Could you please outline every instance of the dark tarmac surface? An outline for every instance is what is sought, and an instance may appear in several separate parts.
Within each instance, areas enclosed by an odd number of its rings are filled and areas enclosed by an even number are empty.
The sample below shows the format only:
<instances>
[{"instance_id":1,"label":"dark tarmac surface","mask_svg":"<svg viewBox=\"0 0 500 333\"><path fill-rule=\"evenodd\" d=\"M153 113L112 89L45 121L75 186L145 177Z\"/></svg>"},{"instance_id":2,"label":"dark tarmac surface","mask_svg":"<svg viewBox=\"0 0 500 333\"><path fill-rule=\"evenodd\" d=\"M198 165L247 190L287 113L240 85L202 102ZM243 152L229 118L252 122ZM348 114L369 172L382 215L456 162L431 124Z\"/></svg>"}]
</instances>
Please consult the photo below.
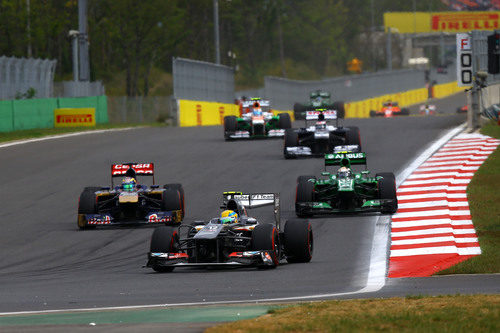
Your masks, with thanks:
<instances>
[{"instance_id":1,"label":"dark tarmac surface","mask_svg":"<svg viewBox=\"0 0 500 333\"><path fill-rule=\"evenodd\" d=\"M155 163L157 184L181 182L185 189L187 215L185 223L218 215L222 191L237 190L253 192L281 192L283 219L294 217L293 203L297 175L318 174L323 170L323 159L284 160L282 153L282 140L224 142L220 126L197 128L146 128L120 132L86 135L1 148L0 182L2 186L2 197L0 247L0 312L64 309L196 302L233 301L355 291L366 286L374 226L378 215L349 216L312 219L315 241L315 255L309 264L284 264L274 270L238 269L227 270L179 269L170 274L158 274L144 267L152 228L120 228L79 231L76 225L76 212L79 193L86 186L110 184L110 163L133 161ZM354 125L360 127L363 150L367 153L369 170L373 172L400 171L421 151L447 131L465 121L465 115L455 115L455 109L465 103L464 95L457 95L434 103L442 113L435 116L414 116L389 119L345 119L344 125ZM425 292L434 277L420 283L413 279L390 279L378 296ZM436 282L433 292L453 293L453 284ZM272 219L271 208L256 211L257 218ZM469 282L457 279L456 289ZM498 286L487 289L498 292ZM493 285L499 279L494 275Z\"/></svg>"}]
</instances>

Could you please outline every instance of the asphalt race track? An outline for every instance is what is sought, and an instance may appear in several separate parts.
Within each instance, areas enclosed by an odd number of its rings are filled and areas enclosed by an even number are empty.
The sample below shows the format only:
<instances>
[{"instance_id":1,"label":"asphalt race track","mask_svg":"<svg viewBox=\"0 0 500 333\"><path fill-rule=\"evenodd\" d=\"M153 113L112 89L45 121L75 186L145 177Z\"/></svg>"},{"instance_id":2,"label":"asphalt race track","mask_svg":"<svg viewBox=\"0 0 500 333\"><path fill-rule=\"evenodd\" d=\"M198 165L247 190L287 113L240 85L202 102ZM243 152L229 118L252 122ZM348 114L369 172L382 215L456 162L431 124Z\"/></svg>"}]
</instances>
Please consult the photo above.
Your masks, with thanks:
<instances>
[{"instance_id":1,"label":"asphalt race track","mask_svg":"<svg viewBox=\"0 0 500 333\"><path fill-rule=\"evenodd\" d=\"M187 215L185 222L218 216L221 194L225 189L255 192L280 192L282 200L282 218L294 217L293 205L296 178L300 175L319 174L323 168L323 159L284 160L282 153L282 140L224 142L221 126L197 128L143 128L126 131L78 136L0 148L0 182L2 186L0 249L0 312L212 301L243 300L355 291L366 285L374 225L377 215L351 216L312 219L316 248L312 261L307 264L284 264L274 270L240 269L225 270L179 269L169 274L159 274L142 267L145 263L152 228L120 228L79 231L76 224L77 201L83 187L95 185L107 186L110 181L110 164L114 162L155 162L157 184L181 182L185 189ZM462 94L435 103L442 114L435 116L414 116L389 119L347 119L343 124L360 126L363 149L367 154L369 169L375 172L400 171L422 150L446 131L464 122L466 116L455 114L456 108L466 102ZM257 216L272 219L271 208L260 210Z\"/></svg>"}]
</instances>

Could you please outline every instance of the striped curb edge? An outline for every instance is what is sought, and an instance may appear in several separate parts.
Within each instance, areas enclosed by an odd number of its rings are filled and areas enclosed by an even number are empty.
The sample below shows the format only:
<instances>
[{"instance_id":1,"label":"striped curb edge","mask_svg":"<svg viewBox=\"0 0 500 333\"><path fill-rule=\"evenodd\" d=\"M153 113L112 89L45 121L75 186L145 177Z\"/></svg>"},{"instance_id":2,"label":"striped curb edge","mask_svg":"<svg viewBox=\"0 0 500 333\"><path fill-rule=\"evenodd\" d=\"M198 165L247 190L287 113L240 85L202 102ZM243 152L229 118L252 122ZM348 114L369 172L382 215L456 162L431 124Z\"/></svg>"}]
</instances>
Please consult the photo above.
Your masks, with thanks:
<instances>
[{"instance_id":1,"label":"striped curb edge","mask_svg":"<svg viewBox=\"0 0 500 333\"><path fill-rule=\"evenodd\" d=\"M397 192L399 207L397 212L392 216L391 229L391 241L388 278L405 277L419 277L428 276L482 253L479 244L471 218L466 193L466 189L475 172L496 148L500 144L500 140L476 133L470 134L462 133L450 140L407 177L398 188Z\"/></svg>"}]
</instances>

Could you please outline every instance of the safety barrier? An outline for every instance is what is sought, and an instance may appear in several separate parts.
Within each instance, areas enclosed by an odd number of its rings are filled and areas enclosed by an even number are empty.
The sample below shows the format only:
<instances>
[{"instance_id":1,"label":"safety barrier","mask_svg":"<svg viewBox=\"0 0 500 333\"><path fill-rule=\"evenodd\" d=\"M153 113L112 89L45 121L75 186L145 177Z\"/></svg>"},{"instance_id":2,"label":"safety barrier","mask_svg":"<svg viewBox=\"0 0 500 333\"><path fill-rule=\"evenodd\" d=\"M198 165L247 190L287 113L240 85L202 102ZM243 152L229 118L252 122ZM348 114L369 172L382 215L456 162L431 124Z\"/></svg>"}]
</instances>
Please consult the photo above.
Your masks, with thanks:
<instances>
[{"instance_id":1,"label":"safety barrier","mask_svg":"<svg viewBox=\"0 0 500 333\"><path fill-rule=\"evenodd\" d=\"M426 102L428 99L428 88L420 88L403 92L374 97L372 98L354 102L347 103L345 104L346 114L346 118L368 118L371 110L380 110L382 107L382 103L388 100L398 102L400 107L406 107L414 104ZM463 90L463 88L457 86L457 82L449 82L451 83L440 84L433 87L433 92L434 98L442 98L456 93Z\"/></svg>"},{"instance_id":2,"label":"safety barrier","mask_svg":"<svg viewBox=\"0 0 500 333\"><path fill-rule=\"evenodd\" d=\"M199 126L223 125L224 121L224 117L229 115L240 116L240 110L238 105L225 103L211 102L198 101L182 100L178 100L178 107L179 113L178 117L179 121L178 125L182 127ZM292 120L294 120L293 111L288 111L272 110L273 114L286 113L290 114Z\"/></svg>"},{"instance_id":3,"label":"safety barrier","mask_svg":"<svg viewBox=\"0 0 500 333\"><path fill-rule=\"evenodd\" d=\"M16 100L0 101L0 132L8 132L18 130L24 130L42 128L54 128L54 109L65 108L95 108L96 123L108 123L107 104L106 96L94 96L93 97L59 98Z\"/></svg>"},{"instance_id":4,"label":"safety barrier","mask_svg":"<svg viewBox=\"0 0 500 333\"><path fill-rule=\"evenodd\" d=\"M178 100L179 126L195 126L218 125L223 124L223 119L225 115L239 115L239 106L232 104L198 101ZM406 107L413 104L422 103L428 100L428 88L420 88L403 92L388 94L345 104L346 118L368 118L371 110L380 110L384 102L389 100L398 102L400 107ZM449 83L440 84L433 87L433 93L435 98L442 98L456 93L464 89L457 86L457 81ZM290 114L293 120L293 112L288 110L284 111L273 110L274 114L285 112Z\"/></svg>"}]
</instances>

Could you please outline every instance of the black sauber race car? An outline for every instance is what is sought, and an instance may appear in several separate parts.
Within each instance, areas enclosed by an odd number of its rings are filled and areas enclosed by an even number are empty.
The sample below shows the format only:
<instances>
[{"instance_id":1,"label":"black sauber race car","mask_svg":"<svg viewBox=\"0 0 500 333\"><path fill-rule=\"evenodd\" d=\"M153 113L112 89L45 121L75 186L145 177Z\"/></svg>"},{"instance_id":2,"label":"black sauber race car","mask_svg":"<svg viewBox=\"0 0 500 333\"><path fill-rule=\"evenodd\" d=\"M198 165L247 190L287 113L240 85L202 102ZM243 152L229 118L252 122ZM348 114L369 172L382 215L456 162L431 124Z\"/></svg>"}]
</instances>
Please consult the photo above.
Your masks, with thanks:
<instances>
[{"instance_id":1,"label":"black sauber race car","mask_svg":"<svg viewBox=\"0 0 500 333\"><path fill-rule=\"evenodd\" d=\"M236 213L235 218L229 222L220 216L206 221L195 222L189 225L173 226L162 226L155 229L152 236L146 267L150 267L157 272L171 272L175 267L196 266L206 267L211 266L255 266L265 268L274 268L285 258L290 263L307 262L311 260L313 252L313 234L311 225L307 220L293 219L286 221L283 231L280 227L280 203L278 194L270 193L264 193L244 194L240 192L224 192L222 208ZM255 208L264 206L274 206L274 223L263 223L247 215L246 208Z\"/></svg>"},{"instance_id":2,"label":"black sauber race car","mask_svg":"<svg viewBox=\"0 0 500 333\"><path fill-rule=\"evenodd\" d=\"M316 109L318 110L307 111L305 117L305 128L293 129L294 128L285 130L284 145L284 157L287 159L299 157L323 157L325 153L331 153L336 146L347 146L351 150L357 149L361 151L361 144L360 135L358 127L345 127L339 126L339 123L336 110ZM335 125L329 123L330 120L336 120Z\"/></svg>"},{"instance_id":3,"label":"black sauber race car","mask_svg":"<svg viewBox=\"0 0 500 333\"><path fill-rule=\"evenodd\" d=\"M167 184L162 187L154 184L154 163L124 163L122 164L112 164L111 169L111 187L85 187L79 198L77 224L80 229L87 229L99 226L122 225L133 225L144 224L148 225L163 224L180 224L184 216L184 191L181 184ZM153 185L143 185L136 182L137 176L153 176ZM123 184L115 186L113 180L117 177L123 177Z\"/></svg>"}]
</instances>

